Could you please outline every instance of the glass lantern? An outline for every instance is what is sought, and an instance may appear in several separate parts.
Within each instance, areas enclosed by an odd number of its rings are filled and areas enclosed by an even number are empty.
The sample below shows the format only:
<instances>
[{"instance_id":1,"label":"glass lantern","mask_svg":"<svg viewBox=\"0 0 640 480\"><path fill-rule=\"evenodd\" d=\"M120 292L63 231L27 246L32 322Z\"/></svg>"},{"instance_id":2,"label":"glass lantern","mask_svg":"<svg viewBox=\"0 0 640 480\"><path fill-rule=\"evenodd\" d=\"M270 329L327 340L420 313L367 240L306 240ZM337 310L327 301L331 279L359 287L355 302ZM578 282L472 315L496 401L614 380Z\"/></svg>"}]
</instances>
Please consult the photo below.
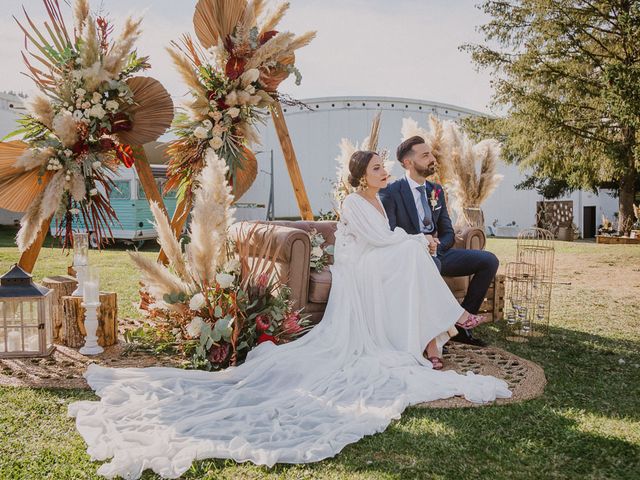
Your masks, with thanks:
<instances>
[{"instance_id":1,"label":"glass lantern","mask_svg":"<svg viewBox=\"0 0 640 480\"><path fill-rule=\"evenodd\" d=\"M51 311L52 307L52 291L42 286L33 283L32 276L16 264L12 269L0 278L0 358L27 357L42 357L50 355L54 348Z\"/></svg>"}]
</instances>

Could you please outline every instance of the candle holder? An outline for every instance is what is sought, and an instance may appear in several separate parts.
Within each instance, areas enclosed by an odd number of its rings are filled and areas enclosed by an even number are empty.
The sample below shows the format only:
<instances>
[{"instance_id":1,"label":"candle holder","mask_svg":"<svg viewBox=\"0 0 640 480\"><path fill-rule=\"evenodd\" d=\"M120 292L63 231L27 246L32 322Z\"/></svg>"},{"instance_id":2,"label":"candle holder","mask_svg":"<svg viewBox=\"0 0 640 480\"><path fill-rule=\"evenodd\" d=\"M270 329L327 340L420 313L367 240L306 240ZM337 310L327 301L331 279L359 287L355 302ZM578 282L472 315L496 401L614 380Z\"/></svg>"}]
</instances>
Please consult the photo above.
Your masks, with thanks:
<instances>
[{"instance_id":1,"label":"candle holder","mask_svg":"<svg viewBox=\"0 0 640 480\"><path fill-rule=\"evenodd\" d=\"M73 247L74 251L73 256L73 266L76 273L77 287L72 294L72 296L83 296L83 290L88 262L88 233L73 233Z\"/></svg>"},{"instance_id":2,"label":"candle holder","mask_svg":"<svg viewBox=\"0 0 640 480\"><path fill-rule=\"evenodd\" d=\"M85 344L78 352L87 355L94 355L102 353L104 350L97 342L98 339L97 334L98 323L97 314L97 310L100 304L99 297L99 273L97 267L93 266L87 268L83 289L83 296L84 300L82 305L85 309L85 319L84 324L86 333Z\"/></svg>"}]
</instances>

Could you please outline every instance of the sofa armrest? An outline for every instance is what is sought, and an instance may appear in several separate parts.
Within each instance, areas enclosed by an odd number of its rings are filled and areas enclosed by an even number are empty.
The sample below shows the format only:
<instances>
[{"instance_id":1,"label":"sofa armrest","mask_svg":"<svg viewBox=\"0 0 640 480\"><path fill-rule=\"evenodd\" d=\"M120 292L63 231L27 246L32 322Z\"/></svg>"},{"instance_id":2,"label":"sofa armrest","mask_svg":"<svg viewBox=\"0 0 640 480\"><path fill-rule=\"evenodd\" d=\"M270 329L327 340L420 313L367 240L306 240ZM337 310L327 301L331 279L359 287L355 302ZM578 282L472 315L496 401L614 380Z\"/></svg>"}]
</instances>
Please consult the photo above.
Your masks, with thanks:
<instances>
[{"instance_id":1,"label":"sofa armrest","mask_svg":"<svg viewBox=\"0 0 640 480\"><path fill-rule=\"evenodd\" d=\"M462 249L483 250L486 244L486 235L482 229L475 227L466 227L461 231L456 233L456 240L454 246L456 248Z\"/></svg>"},{"instance_id":2,"label":"sofa armrest","mask_svg":"<svg viewBox=\"0 0 640 480\"><path fill-rule=\"evenodd\" d=\"M230 238L236 242L248 241L252 251L260 252L262 247L271 239L270 249L267 253L268 258L276 260L279 280L291 289L291 300L295 309L303 308L308 301L310 253L310 240L307 233L299 229L259 222L241 222L233 225L230 230ZM250 229L254 229L251 237L247 238Z\"/></svg>"}]
</instances>

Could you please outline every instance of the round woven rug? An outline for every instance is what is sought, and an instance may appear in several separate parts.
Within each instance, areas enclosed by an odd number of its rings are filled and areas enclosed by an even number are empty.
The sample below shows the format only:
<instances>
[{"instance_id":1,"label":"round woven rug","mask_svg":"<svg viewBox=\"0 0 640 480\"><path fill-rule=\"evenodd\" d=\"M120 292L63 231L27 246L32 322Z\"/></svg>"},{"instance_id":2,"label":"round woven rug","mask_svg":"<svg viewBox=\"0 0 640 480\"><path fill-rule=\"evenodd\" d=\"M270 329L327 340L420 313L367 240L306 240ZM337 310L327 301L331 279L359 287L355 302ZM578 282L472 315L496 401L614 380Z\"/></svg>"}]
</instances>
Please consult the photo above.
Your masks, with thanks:
<instances>
[{"instance_id":1,"label":"round woven rug","mask_svg":"<svg viewBox=\"0 0 640 480\"><path fill-rule=\"evenodd\" d=\"M160 356L142 352L125 352L121 343L105 349L104 353L91 357L82 355L76 350L59 344L50 357L26 359L0 359L0 386L44 388L90 389L82 375L89 364L94 363L111 367L179 366L184 360L170 356ZM479 374L491 375L506 380L513 393L512 398L496 400L497 404L513 403L537 397L543 393L546 380L543 369L538 365L500 349L491 347L481 348L455 343L449 343L449 351L444 357L445 370L454 370L463 374L469 371ZM437 408L449 408L477 406L460 397L447 399L421 404L420 407Z\"/></svg>"}]
</instances>

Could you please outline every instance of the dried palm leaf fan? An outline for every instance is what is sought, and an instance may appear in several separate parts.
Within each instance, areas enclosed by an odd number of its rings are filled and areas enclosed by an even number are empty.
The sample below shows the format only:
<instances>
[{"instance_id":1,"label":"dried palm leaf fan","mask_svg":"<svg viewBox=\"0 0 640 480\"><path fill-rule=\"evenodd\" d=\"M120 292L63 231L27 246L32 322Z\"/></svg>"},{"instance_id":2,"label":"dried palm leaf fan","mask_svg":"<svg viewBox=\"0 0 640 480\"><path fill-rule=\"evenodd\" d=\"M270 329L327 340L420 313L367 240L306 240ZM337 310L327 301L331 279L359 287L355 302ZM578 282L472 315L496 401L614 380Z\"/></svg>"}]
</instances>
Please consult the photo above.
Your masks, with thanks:
<instances>
[{"instance_id":1,"label":"dried palm leaf fan","mask_svg":"<svg viewBox=\"0 0 640 480\"><path fill-rule=\"evenodd\" d=\"M170 95L160 82L150 77L133 77L126 82L132 92L134 103L124 108L123 112L131 116L131 130L123 131L116 134L121 143L132 145L143 145L157 139L170 127L174 114L174 107Z\"/></svg>"},{"instance_id":2,"label":"dried palm leaf fan","mask_svg":"<svg viewBox=\"0 0 640 480\"><path fill-rule=\"evenodd\" d=\"M39 169L34 169L26 171L24 169L15 167L16 159L20 157L28 148L28 144L21 141L0 142L0 208L16 212L22 212L26 210L31 203L44 189L51 175L45 175L39 182Z\"/></svg>"},{"instance_id":3,"label":"dried palm leaf fan","mask_svg":"<svg viewBox=\"0 0 640 480\"><path fill-rule=\"evenodd\" d=\"M24 133L25 142L0 143L0 207L25 212L17 238L19 250L24 253L38 237L37 233L46 228L53 214L57 212L58 235L64 236L65 244L71 241L75 221L80 219L87 229L95 233L99 241L112 235L110 228L118 219L108 197L113 185L112 175L121 163L129 168L133 162L130 144L138 145L156 139L170 126L173 110L169 95L156 80L144 77L132 78L134 74L149 68L148 57L138 56L134 46L141 33L140 19L127 18L117 36L113 34L113 27L105 17L94 18L91 14L88 0L75 0L72 32L68 29L58 0L42 0L49 19L39 28L25 11L26 22L16 21L25 35L25 48L23 56L29 76L44 95L36 95L30 100L28 113L18 121L22 128L14 133Z\"/></svg>"},{"instance_id":4,"label":"dried palm leaf fan","mask_svg":"<svg viewBox=\"0 0 640 480\"><path fill-rule=\"evenodd\" d=\"M249 189L258 174L257 162L249 147L261 143L255 126L266 121L269 109L279 98L277 87L292 71L299 77L294 64L294 50L308 44L316 33L311 32L298 37L288 32L279 32L274 29L288 8L288 3L280 4L273 12L262 17L265 4L264 0L198 0L193 19L198 45L187 35L182 36L180 43L173 42L168 50L177 68L194 97L185 105L189 114L179 116L174 123L174 131L179 138L170 144L168 151L172 159L168 170L169 180L164 188L179 188L180 194L190 201L193 179L203 167L203 158L209 148L225 159L229 167L229 181L233 188L234 198L238 199Z\"/></svg>"}]
</instances>

